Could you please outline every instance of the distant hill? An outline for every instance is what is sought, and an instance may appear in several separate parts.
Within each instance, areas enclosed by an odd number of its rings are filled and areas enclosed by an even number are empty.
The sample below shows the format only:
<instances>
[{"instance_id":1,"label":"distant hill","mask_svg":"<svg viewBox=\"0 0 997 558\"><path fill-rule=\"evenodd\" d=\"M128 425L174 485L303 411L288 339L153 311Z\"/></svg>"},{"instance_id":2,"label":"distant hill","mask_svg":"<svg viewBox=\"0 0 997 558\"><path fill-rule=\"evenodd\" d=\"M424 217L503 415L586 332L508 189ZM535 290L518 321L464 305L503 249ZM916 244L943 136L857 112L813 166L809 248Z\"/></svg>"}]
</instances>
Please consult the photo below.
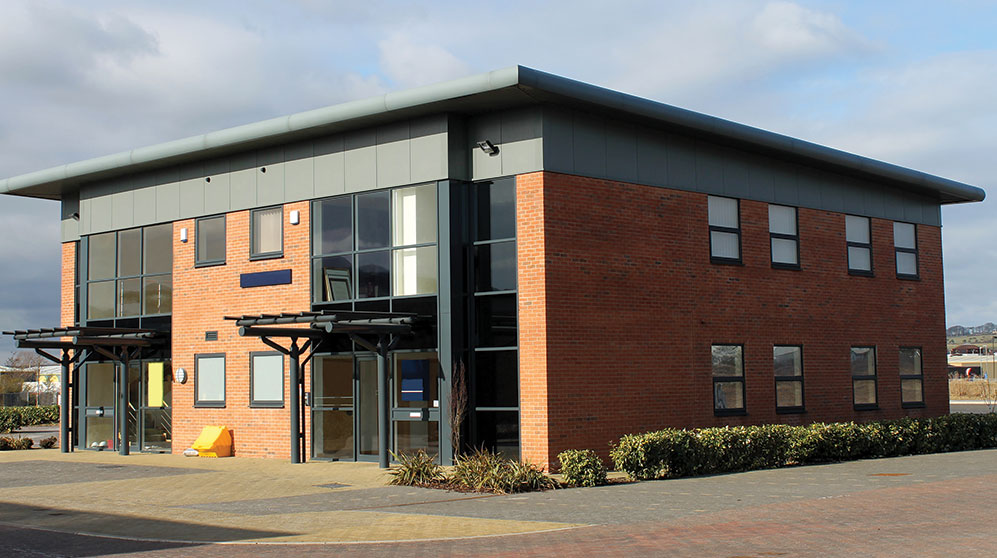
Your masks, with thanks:
<instances>
[{"instance_id":1,"label":"distant hill","mask_svg":"<svg viewBox=\"0 0 997 558\"><path fill-rule=\"evenodd\" d=\"M977 335L990 334L997 331L997 325L991 322L988 322L982 325L967 327L959 325L952 326L947 328L947 336L952 337L956 336Z\"/></svg>"}]
</instances>

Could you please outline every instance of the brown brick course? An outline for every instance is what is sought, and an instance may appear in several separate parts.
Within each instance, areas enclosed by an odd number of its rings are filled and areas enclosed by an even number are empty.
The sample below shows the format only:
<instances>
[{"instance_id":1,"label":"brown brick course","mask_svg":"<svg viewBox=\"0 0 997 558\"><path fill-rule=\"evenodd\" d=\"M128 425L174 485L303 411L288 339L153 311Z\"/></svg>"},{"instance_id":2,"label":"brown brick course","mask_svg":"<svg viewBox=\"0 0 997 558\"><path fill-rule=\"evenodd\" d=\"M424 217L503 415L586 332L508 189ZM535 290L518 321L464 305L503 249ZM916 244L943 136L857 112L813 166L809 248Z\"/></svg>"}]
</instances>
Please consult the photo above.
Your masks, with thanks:
<instances>
[{"instance_id":1,"label":"brown brick course","mask_svg":"<svg viewBox=\"0 0 997 558\"><path fill-rule=\"evenodd\" d=\"M945 414L948 404L940 227L917 225L920 281L896 279L891 220L871 219L874 278L847 274L844 214L799 208L801 270L772 269L770 262L767 203L741 200L743 266L710 264L706 194L542 172L517 177L517 223L519 266L520 367L523 457L547 465L565 448L592 448L607 456L610 444L624 434L662 428L849 420L856 421ZM744 344L747 415L716 418L713 411L710 345ZM772 344L803 345L806 413L776 414ZM857 344L877 347L879 410L853 410L849 348ZM901 409L898 352L900 346L923 347L925 408Z\"/></svg>"}]
</instances>

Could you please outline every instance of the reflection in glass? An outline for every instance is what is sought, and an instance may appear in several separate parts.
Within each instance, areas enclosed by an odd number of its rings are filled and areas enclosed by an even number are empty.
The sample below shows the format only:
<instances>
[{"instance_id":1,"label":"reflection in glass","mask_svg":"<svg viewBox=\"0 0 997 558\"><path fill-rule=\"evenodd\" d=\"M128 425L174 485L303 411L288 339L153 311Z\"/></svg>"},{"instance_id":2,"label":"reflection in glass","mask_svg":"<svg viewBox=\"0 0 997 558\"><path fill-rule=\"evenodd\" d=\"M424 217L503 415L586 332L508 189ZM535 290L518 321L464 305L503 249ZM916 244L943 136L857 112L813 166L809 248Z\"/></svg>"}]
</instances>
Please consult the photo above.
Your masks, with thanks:
<instances>
[{"instance_id":1,"label":"reflection in glass","mask_svg":"<svg viewBox=\"0 0 997 558\"><path fill-rule=\"evenodd\" d=\"M512 294L504 294L502 295L481 296L475 297L478 340L478 347L504 347L517 345L517 329L516 296Z\"/></svg>"},{"instance_id":2,"label":"reflection in glass","mask_svg":"<svg viewBox=\"0 0 997 558\"><path fill-rule=\"evenodd\" d=\"M798 381L777 381L776 387L777 407L803 407L803 395L802 382Z\"/></svg>"},{"instance_id":3,"label":"reflection in glass","mask_svg":"<svg viewBox=\"0 0 997 558\"><path fill-rule=\"evenodd\" d=\"M516 290L516 245L513 241L483 245L474 247L475 257L475 291L480 292L512 290Z\"/></svg>"},{"instance_id":4,"label":"reflection in glass","mask_svg":"<svg viewBox=\"0 0 997 558\"><path fill-rule=\"evenodd\" d=\"M410 455L421 449L431 456L439 455L439 421L403 421L395 421L395 429L394 451L396 455L406 454Z\"/></svg>"},{"instance_id":5,"label":"reflection in glass","mask_svg":"<svg viewBox=\"0 0 997 558\"><path fill-rule=\"evenodd\" d=\"M118 317L135 316L141 314L141 302L140 300L141 278L132 278L134 279L118 280Z\"/></svg>"},{"instance_id":6,"label":"reflection in glass","mask_svg":"<svg viewBox=\"0 0 997 558\"><path fill-rule=\"evenodd\" d=\"M316 410L314 414L314 457L318 458L348 460L354 460L353 412L351 408L343 410Z\"/></svg>"},{"instance_id":7,"label":"reflection in glass","mask_svg":"<svg viewBox=\"0 0 997 558\"><path fill-rule=\"evenodd\" d=\"M487 240L509 238L516 237L515 222L515 181L501 179L494 182L479 184L476 189L477 201L477 233L476 240Z\"/></svg>"},{"instance_id":8,"label":"reflection in glass","mask_svg":"<svg viewBox=\"0 0 997 558\"><path fill-rule=\"evenodd\" d=\"M389 191L380 191L356 196L357 208L357 249L361 250L388 247L390 238L389 233L390 226L389 205Z\"/></svg>"},{"instance_id":9,"label":"reflection in glass","mask_svg":"<svg viewBox=\"0 0 997 558\"><path fill-rule=\"evenodd\" d=\"M868 405L872 405L876 404L876 384L875 380L853 380L854 400L854 404L859 405L865 404Z\"/></svg>"},{"instance_id":10,"label":"reflection in glass","mask_svg":"<svg viewBox=\"0 0 997 558\"><path fill-rule=\"evenodd\" d=\"M223 262L226 256L225 237L225 216L219 216L210 218L201 219L196 222L196 262L203 263Z\"/></svg>"},{"instance_id":11,"label":"reflection in glass","mask_svg":"<svg viewBox=\"0 0 997 558\"><path fill-rule=\"evenodd\" d=\"M902 397L902 403L919 403L923 402L923 381L920 379L901 379Z\"/></svg>"},{"instance_id":12,"label":"reflection in glass","mask_svg":"<svg viewBox=\"0 0 997 558\"><path fill-rule=\"evenodd\" d=\"M170 409L146 409L142 411L143 419L143 428L141 446L143 451L169 451L172 445Z\"/></svg>"},{"instance_id":13,"label":"reflection in glass","mask_svg":"<svg viewBox=\"0 0 997 558\"><path fill-rule=\"evenodd\" d=\"M357 298L385 297L390 295L390 253L386 251L381 252L363 253L357 254Z\"/></svg>"},{"instance_id":14,"label":"reflection in glass","mask_svg":"<svg viewBox=\"0 0 997 558\"><path fill-rule=\"evenodd\" d=\"M475 435L476 445L490 451L496 452L506 458L515 460L519 460L519 444L520 440L519 421L519 411L480 411L476 413Z\"/></svg>"},{"instance_id":15,"label":"reflection in glass","mask_svg":"<svg viewBox=\"0 0 997 558\"><path fill-rule=\"evenodd\" d=\"M144 258L144 274L172 273L172 223L160 224L143 228L144 242L143 254Z\"/></svg>"},{"instance_id":16,"label":"reflection in glass","mask_svg":"<svg viewBox=\"0 0 997 558\"><path fill-rule=\"evenodd\" d=\"M96 417L94 416L86 416L86 440L85 444L87 448L100 448L108 450L115 450L114 421L113 416Z\"/></svg>"},{"instance_id":17,"label":"reflection in glass","mask_svg":"<svg viewBox=\"0 0 997 558\"><path fill-rule=\"evenodd\" d=\"M92 280L109 279L115 277L115 233L105 233L88 237L88 279Z\"/></svg>"},{"instance_id":18,"label":"reflection in glass","mask_svg":"<svg viewBox=\"0 0 997 558\"><path fill-rule=\"evenodd\" d=\"M251 255L260 255L279 254L283 248L282 237L283 207L275 207L266 209L256 210L251 213L252 226Z\"/></svg>"},{"instance_id":19,"label":"reflection in glass","mask_svg":"<svg viewBox=\"0 0 997 558\"><path fill-rule=\"evenodd\" d=\"M319 407L353 407L353 358L324 358L317 361L318 366L314 378L315 383L313 390L315 395L314 406Z\"/></svg>"},{"instance_id":20,"label":"reflection in glass","mask_svg":"<svg viewBox=\"0 0 997 558\"><path fill-rule=\"evenodd\" d=\"M111 318L115 317L115 280L90 283L87 288L88 295L87 304L87 318L90 320L95 320Z\"/></svg>"},{"instance_id":21,"label":"reflection in glass","mask_svg":"<svg viewBox=\"0 0 997 558\"><path fill-rule=\"evenodd\" d=\"M715 410L732 409L744 409L743 390L743 382L739 381L731 382L714 382L715 395Z\"/></svg>"},{"instance_id":22,"label":"reflection in glass","mask_svg":"<svg viewBox=\"0 0 997 558\"><path fill-rule=\"evenodd\" d=\"M477 351L475 355L475 407L518 407L518 362L517 351Z\"/></svg>"},{"instance_id":23,"label":"reflection in glass","mask_svg":"<svg viewBox=\"0 0 997 558\"><path fill-rule=\"evenodd\" d=\"M115 365L112 363L92 363L86 365L86 406L93 407L107 407L113 409L115 402L114 388L115 384Z\"/></svg>"},{"instance_id":24,"label":"reflection in glass","mask_svg":"<svg viewBox=\"0 0 997 558\"><path fill-rule=\"evenodd\" d=\"M353 251L353 237L352 226L353 222L352 201L350 195L337 198L321 200L314 203L313 244L314 255L331 254Z\"/></svg>"},{"instance_id":25,"label":"reflection in glass","mask_svg":"<svg viewBox=\"0 0 997 558\"><path fill-rule=\"evenodd\" d=\"M743 366L742 347L738 345L712 345L712 372L714 377L736 377L743 376Z\"/></svg>"},{"instance_id":26,"label":"reflection in glass","mask_svg":"<svg viewBox=\"0 0 997 558\"><path fill-rule=\"evenodd\" d=\"M378 426L377 397L378 393L377 384L377 368L376 361L371 359L359 359L357 363L360 381L358 397L359 429L359 454L364 455L378 455Z\"/></svg>"},{"instance_id":27,"label":"reflection in glass","mask_svg":"<svg viewBox=\"0 0 997 558\"><path fill-rule=\"evenodd\" d=\"M161 314L167 314L172 312L172 275L164 275L160 276L144 277L144 315Z\"/></svg>"},{"instance_id":28,"label":"reflection in glass","mask_svg":"<svg viewBox=\"0 0 997 558\"><path fill-rule=\"evenodd\" d=\"M117 269L117 275L120 277L140 275L141 266L141 229L132 229L118 232Z\"/></svg>"}]
</instances>

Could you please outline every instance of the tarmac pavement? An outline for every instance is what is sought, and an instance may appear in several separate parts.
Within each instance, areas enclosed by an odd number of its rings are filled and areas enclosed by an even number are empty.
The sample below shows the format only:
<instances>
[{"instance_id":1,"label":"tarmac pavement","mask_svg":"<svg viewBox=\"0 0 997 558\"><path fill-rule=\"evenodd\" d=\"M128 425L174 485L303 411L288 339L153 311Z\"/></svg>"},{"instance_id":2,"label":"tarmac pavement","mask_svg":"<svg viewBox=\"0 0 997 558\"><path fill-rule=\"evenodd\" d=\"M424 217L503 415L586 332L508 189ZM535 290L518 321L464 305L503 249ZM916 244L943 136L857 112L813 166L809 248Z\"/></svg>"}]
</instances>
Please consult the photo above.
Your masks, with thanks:
<instances>
[{"instance_id":1,"label":"tarmac pavement","mask_svg":"<svg viewBox=\"0 0 997 558\"><path fill-rule=\"evenodd\" d=\"M997 480L997 450L896 458L516 495L482 495L386 486L386 477L374 464L313 462L296 465L277 460L185 458L171 455L137 454L123 457L113 453L84 451L63 455L56 450L0 452L0 556L281 556L285 555L416 556L545 556L556 555L769 557L774 556L997 556L997 538L992 533L991 494Z\"/></svg>"}]
</instances>

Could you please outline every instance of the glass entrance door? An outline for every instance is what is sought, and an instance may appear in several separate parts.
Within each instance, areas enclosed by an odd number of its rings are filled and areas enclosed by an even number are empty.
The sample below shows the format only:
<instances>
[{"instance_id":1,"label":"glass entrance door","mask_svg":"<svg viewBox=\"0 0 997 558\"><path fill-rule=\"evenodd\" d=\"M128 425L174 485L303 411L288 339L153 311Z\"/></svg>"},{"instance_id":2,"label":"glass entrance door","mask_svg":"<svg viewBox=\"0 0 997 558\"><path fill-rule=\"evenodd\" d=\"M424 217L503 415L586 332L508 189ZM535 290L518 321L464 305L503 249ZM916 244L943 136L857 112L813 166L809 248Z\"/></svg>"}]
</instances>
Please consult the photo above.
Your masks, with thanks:
<instances>
[{"instance_id":1,"label":"glass entrance door","mask_svg":"<svg viewBox=\"0 0 997 558\"><path fill-rule=\"evenodd\" d=\"M313 435L313 457L340 460L355 460L354 423L354 363L352 357L330 357L313 360L313 375L312 388L313 396L312 413Z\"/></svg>"},{"instance_id":2,"label":"glass entrance door","mask_svg":"<svg viewBox=\"0 0 997 558\"><path fill-rule=\"evenodd\" d=\"M436 353L395 353L393 360L393 385L392 396L393 450L397 455L414 453L421 449L431 456L439 454L440 412L439 381L439 365Z\"/></svg>"},{"instance_id":3,"label":"glass entrance door","mask_svg":"<svg viewBox=\"0 0 997 558\"><path fill-rule=\"evenodd\" d=\"M86 364L85 371L84 447L91 449L113 450L117 448L119 437L115 416L120 412L126 412L128 417L127 425L130 449L136 451L167 452L171 450L171 397L172 377L168 361L153 362L145 361L130 364L127 376L128 408L124 411L117 409L117 397L118 391L117 376L118 364L109 362Z\"/></svg>"}]
</instances>

